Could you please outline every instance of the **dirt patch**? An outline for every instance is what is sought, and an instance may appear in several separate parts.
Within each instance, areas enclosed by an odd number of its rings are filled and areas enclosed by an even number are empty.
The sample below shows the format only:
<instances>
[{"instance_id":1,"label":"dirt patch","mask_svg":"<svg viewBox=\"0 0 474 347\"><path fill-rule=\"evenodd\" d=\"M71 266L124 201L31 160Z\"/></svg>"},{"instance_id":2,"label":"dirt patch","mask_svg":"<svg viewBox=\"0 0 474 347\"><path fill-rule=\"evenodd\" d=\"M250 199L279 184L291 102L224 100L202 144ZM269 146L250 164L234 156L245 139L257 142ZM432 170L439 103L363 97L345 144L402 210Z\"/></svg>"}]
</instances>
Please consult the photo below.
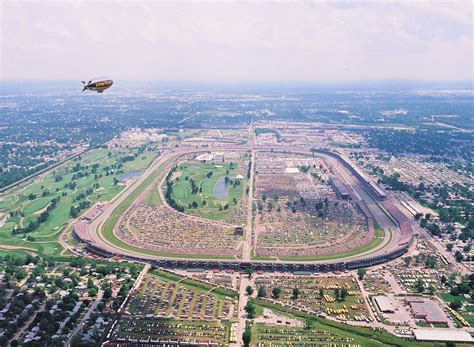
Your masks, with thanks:
<instances>
[{"instance_id":1,"label":"dirt patch","mask_svg":"<svg viewBox=\"0 0 474 347\"><path fill-rule=\"evenodd\" d=\"M178 172L174 172L171 179L174 180L182 175L182 172L176 171Z\"/></svg>"},{"instance_id":2,"label":"dirt patch","mask_svg":"<svg viewBox=\"0 0 474 347\"><path fill-rule=\"evenodd\" d=\"M6 222L8 218L8 214L2 213L0 213L0 227L2 227Z\"/></svg>"},{"instance_id":3,"label":"dirt patch","mask_svg":"<svg viewBox=\"0 0 474 347\"><path fill-rule=\"evenodd\" d=\"M49 205L48 203L48 205L41 209L34 212L33 214L35 215L39 215L47 210L47 209Z\"/></svg>"},{"instance_id":4,"label":"dirt patch","mask_svg":"<svg viewBox=\"0 0 474 347\"><path fill-rule=\"evenodd\" d=\"M37 250L32 248L22 246L6 245L0 245L0 249L9 250L26 250L34 252L37 252Z\"/></svg>"}]
</instances>

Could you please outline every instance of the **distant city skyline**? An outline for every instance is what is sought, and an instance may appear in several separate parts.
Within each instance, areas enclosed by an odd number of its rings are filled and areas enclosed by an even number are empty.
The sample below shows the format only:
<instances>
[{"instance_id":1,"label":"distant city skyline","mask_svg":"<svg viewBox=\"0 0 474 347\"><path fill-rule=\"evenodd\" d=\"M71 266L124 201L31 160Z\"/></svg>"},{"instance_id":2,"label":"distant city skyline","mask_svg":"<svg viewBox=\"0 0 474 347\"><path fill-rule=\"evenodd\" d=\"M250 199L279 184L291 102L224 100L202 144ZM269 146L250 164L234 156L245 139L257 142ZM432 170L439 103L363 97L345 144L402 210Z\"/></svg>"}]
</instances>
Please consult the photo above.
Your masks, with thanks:
<instances>
[{"instance_id":1,"label":"distant city skyline","mask_svg":"<svg viewBox=\"0 0 474 347\"><path fill-rule=\"evenodd\" d=\"M472 63L473 59L472 33L473 5L471 1L439 2L418 1L380 4L371 2L328 2L266 3L248 2L208 3L189 2L173 3L145 1L140 2L104 1L19 2L6 0L1 3L0 44L1 79L81 79L103 75L115 78L202 83L314 83L348 81L404 80L417 81L473 81Z\"/></svg>"}]
</instances>

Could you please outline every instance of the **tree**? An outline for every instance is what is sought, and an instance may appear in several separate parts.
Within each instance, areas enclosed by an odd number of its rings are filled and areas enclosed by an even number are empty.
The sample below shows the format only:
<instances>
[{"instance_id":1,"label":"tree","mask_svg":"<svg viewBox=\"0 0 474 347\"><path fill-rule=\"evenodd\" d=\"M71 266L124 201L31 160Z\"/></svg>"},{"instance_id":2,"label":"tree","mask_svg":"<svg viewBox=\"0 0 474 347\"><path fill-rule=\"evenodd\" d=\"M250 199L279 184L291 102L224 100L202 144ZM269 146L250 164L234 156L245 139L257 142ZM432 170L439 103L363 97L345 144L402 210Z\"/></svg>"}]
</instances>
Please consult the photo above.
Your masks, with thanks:
<instances>
[{"instance_id":1,"label":"tree","mask_svg":"<svg viewBox=\"0 0 474 347\"><path fill-rule=\"evenodd\" d=\"M277 287L273 288L272 293L272 297L273 295L274 299L278 299L281 293L281 289Z\"/></svg>"},{"instance_id":2,"label":"tree","mask_svg":"<svg viewBox=\"0 0 474 347\"><path fill-rule=\"evenodd\" d=\"M293 299L296 300L297 300L300 293L300 291L298 287L294 287L293 290Z\"/></svg>"},{"instance_id":3,"label":"tree","mask_svg":"<svg viewBox=\"0 0 474 347\"><path fill-rule=\"evenodd\" d=\"M15 272L15 278L18 280L24 279L27 275L26 270L22 268L17 268L17 270Z\"/></svg>"},{"instance_id":4,"label":"tree","mask_svg":"<svg viewBox=\"0 0 474 347\"><path fill-rule=\"evenodd\" d=\"M251 279L253 272L254 274L254 269L250 267L249 267L245 269L245 273L248 275L249 279Z\"/></svg>"},{"instance_id":5,"label":"tree","mask_svg":"<svg viewBox=\"0 0 474 347\"><path fill-rule=\"evenodd\" d=\"M71 347L75 347L80 346L82 341L82 337L80 333L76 334L75 334L72 339L71 343Z\"/></svg>"},{"instance_id":6,"label":"tree","mask_svg":"<svg viewBox=\"0 0 474 347\"><path fill-rule=\"evenodd\" d=\"M247 295L251 296L253 294L254 290L250 285L246 287L246 291Z\"/></svg>"},{"instance_id":7,"label":"tree","mask_svg":"<svg viewBox=\"0 0 474 347\"><path fill-rule=\"evenodd\" d=\"M243 342L245 347L249 346L252 339L252 334L251 329L248 325L242 335Z\"/></svg>"},{"instance_id":8,"label":"tree","mask_svg":"<svg viewBox=\"0 0 474 347\"><path fill-rule=\"evenodd\" d=\"M449 275L448 282L451 287L453 287L456 280L459 274L456 272L451 272Z\"/></svg>"},{"instance_id":9,"label":"tree","mask_svg":"<svg viewBox=\"0 0 474 347\"><path fill-rule=\"evenodd\" d=\"M338 298L339 300L340 294L340 288L335 288L334 290L334 294L337 300Z\"/></svg>"},{"instance_id":10,"label":"tree","mask_svg":"<svg viewBox=\"0 0 474 347\"><path fill-rule=\"evenodd\" d=\"M93 297L95 297L97 294L97 289L94 287L93 287L89 289L89 295Z\"/></svg>"},{"instance_id":11,"label":"tree","mask_svg":"<svg viewBox=\"0 0 474 347\"><path fill-rule=\"evenodd\" d=\"M425 263L427 267L432 269L436 267L436 262L437 264L436 258L435 256L431 256L431 255L426 258Z\"/></svg>"},{"instance_id":12,"label":"tree","mask_svg":"<svg viewBox=\"0 0 474 347\"><path fill-rule=\"evenodd\" d=\"M458 262L462 262L464 258L464 257L460 251L456 251L455 256L456 261Z\"/></svg>"},{"instance_id":13,"label":"tree","mask_svg":"<svg viewBox=\"0 0 474 347\"><path fill-rule=\"evenodd\" d=\"M428 287L428 291L430 295L433 295L435 292L436 291L434 286L432 285L434 284L430 284Z\"/></svg>"},{"instance_id":14,"label":"tree","mask_svg":"<svg viewBox=\"0 0 474 347\"><path fill-rule=\"evenodd\" d=\"M259 286L257 295L260 299L262 297L266 297L266 289L263 285L262 287L260 287Z\"/></svg>"},{"instance_id":15,"label":"tree","mask_svg":"<svg viewBox=\"0 0 474 347\"><path fill-rule=\"evenodd\" d=\"M76 218L78 216L78 212L76 208L77 207L71 206L70 209L70 215L72 218Z\"/></svg>"},{"instance_id":16,"label":"tree","mask_svg":"<svg viewBox=\"0 0 474 347\"><path fill-rule=\"evenodd\" d=\"M450 308L456 311L458 311L461 307L462 306L460 302L458 301L454 301L449 304L449 306Z\"/></svg>"},{"instance_id":17,"label":"tree","mask_svg":"<svg viewBox=\"0 0 474 347\"><path fill-rule=\"evenodd\" d=\"M407 267L409 266L411 262L411 258L410 257L407 257L403 258L405 266Z\"/></svg>"},{"instance_id":18,"label":"tree","mask_svg":"<svg viewBox=\"0 0 474 347\"><path fill-rule=\"evenodd\" d=\"M446 248L450 253L453 249L454 244L452 243L450 243L446 245Z\"/></svg>"},{"instance_id":19,"label":"tree","mask_svg":"<svg viewBox=\"0 0 474 347\"><path fill-rule=\"evenodd\" d=\"M249 319L253 319L255 317L256 313L256 308L254 304L250 302L248 302L246 306L244 308L245 312L246 312Z\"/></svg>"},{"instance_id":20,"label":"tree","mask_svg":"<svg viewBox=\"0 0 474 347\"><path fill-rule=\"evenodd\" d=\"M341 300L345 300L346 296L347 298L348 292L347 288L342 288L340 292L340 298Z\"/></svg>"},{"instance_id":21,"label":"tree","mask_svg":"<svg viewBox=\"0 0 474 347\"><path fill-rule=\"evenodd\" d=\"M423 280L420 278L415 282L414 286L414 290L415 288L416 292L421 293L424 291L425 284Z\"/></svg>"},{"instance_id":22,"label":"tree","mask_svg":"<svg viewBox=\"0 0 474 347\"><path fill-rule=\"evenodd\" d=\"M319 292L320 298L323 298L324 294L324 290L321 286L319 289Z\"/></svg>"},{"instance_id":23,"label":"tree","mask_svg":"<svg viewBox=\"0 0 474 347\"><path fill-rule=\"evenodd\" d=\"M312 329L314 324L313 325L314 321L313 320L308 318L308 319L305 320L304 328L308 330L311 330Z\"/></svg>"},{"instance_id":24,"label":"tree","mask_svg":"<svg viewBox=\"0 0 474 347\"><path fill-rule=\"evenodd\" d=\"M105 299L109 299L112 295L112 291L110 287L106 287L108 288L105 288L103 296Z\"/></svg>"},{"instance_id":25,"label":"tree","mask_svg":"<svg viewBox=\"0 0 474 347\"><path fill-rule=\"evenodd\" d=\"M267 205L268 211L272 211L273 207L273 204L270 200Z\"/></svg>"},{"instance_id":26,"label":"tree","mask_svg":"<svg viewBox=\"0 0 474 347\"><path fill-rule=\"evenodd\" d=\"M357 271L358 276L359 280L362 280L364 277L366 273L366 269L364 268L359 268Z\"/></svg>"}]
</instances>

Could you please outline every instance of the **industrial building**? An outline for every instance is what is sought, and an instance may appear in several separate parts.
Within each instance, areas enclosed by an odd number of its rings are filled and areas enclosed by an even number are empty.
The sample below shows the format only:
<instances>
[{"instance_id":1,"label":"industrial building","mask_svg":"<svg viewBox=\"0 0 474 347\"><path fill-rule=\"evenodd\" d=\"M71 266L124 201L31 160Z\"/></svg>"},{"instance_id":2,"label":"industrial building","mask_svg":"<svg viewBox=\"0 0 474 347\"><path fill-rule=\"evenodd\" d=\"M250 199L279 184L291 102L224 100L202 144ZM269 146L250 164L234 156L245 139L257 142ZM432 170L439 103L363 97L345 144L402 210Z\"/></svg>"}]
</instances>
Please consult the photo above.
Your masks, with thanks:
<instances>
[{"instance_id":1,"label":"industrial building","mask_svg":"<svg viewBox=\"0 0 474 347\"><path fill-rule=\"evenodd\" d=\"M404 300L410 307L414 317L417 319L422 319L431 324L448 324L448 318L442 309L433 301L428 299L420 298L408 298Z\"/></svg>"},{"instance_id":2,"label":"industrial building","mask_svg":"<svg viewBox=\"0 0 474 347\"><path fill-rule=\"evenodd\" d=\"M394 313L394 309L388 297L384 296L376 296L372 298L375 302L377 306L377 308L381 311L379 312L388 313Z\"/></svg>"},{"instance_id":3,"label":"industrial building","mask_svg":"<svg viewBox=\"0 0 474 347\"><path fill-rule=\"evenodd\" d=\"M428 329L430 328L423 329L415 329L413 330L416 340L420 341L447 342L472 343L474 340L470 334L466 330L452 329Z\"/></svg>"}]
</instances>

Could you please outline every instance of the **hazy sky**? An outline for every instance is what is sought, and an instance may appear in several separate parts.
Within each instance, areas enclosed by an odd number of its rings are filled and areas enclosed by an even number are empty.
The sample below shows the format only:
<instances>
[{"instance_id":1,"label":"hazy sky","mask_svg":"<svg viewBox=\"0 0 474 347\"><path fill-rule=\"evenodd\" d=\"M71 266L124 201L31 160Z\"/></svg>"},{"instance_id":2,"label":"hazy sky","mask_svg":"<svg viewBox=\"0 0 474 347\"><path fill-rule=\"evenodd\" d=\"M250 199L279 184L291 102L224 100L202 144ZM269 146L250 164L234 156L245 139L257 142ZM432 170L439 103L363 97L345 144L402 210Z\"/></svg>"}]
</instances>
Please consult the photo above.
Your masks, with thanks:
<instances>
[{"instance_id":1,"label":"hazy sky","mask_svg":"<svg viewBox=\"0 0 474 347\"><path fill-rule=\"evenodd\" d=\"M247 2L205 2L109 1L17 1L1 0L1 77L11 79L41 78L56 79L85 79L92 76L106 75L113 78L148 79L171 81L216 82L315 82L357 80L403 80L472 81L473 43L473 3L456 1L432 2L422 1L388 2L381 4L370 2L296 2L291 3Z\"/></svg>"}]
</instances>

